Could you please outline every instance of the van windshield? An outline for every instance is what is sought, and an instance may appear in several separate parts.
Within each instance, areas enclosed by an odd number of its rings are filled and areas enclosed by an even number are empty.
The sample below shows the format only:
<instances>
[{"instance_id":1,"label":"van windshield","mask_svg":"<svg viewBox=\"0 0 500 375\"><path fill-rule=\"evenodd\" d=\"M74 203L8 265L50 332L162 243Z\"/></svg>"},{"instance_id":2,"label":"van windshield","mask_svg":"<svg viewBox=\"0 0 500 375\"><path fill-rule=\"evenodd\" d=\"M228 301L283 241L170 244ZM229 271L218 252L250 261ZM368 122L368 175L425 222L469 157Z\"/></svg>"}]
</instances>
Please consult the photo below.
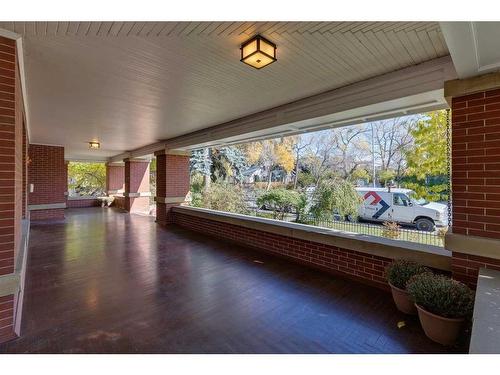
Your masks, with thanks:
<instances>
[{"instance_id":1,"label":"van windshield","mask_svg":"<svg viewBox=\"0 0 500 375\"><path fill-rule=\"evenodd\" d=\"M428 201L423 198L421 198L417 199L416 194L415 192L411 191L412 192L408 192L407 195L412 202L413 204L423 206L429 203Z\"/></svg>"}]
</instances>

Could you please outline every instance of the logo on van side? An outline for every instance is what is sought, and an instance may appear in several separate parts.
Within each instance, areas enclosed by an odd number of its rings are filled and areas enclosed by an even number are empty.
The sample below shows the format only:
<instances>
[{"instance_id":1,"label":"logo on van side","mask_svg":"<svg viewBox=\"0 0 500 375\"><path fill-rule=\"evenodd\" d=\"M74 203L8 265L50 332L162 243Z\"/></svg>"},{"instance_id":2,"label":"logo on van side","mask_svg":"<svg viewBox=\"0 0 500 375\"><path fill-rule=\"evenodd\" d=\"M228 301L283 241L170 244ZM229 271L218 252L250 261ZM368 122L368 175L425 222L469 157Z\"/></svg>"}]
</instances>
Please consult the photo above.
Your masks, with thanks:
<instances>
[{"instance_id":1,"label":"logo on van side","mask_svg":"<svg viewBox=\"0 0 500 375\"><path fill-rule=\"evenodd\" d=\"M377 219L389 209L391 207L374 191L368 191L364 196L364 200L366 200L370 197L374 198L370 205L374 205L375 206L379 204L383 207L376 211L374 215L372 215L372 218Z\"/></svg>"}]
</instances>

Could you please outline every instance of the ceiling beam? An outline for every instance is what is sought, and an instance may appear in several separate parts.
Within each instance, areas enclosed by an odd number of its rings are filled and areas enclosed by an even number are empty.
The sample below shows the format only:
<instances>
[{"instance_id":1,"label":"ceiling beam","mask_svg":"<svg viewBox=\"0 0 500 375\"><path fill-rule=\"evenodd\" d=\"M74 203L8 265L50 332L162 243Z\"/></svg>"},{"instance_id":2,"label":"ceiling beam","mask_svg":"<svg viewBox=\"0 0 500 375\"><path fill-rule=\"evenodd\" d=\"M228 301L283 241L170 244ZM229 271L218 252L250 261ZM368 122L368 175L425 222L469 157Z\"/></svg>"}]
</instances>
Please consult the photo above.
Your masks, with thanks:
<instances>
[{"instance_id":1,"label":"ceiling beam","mask_svg":"<svg viewBox=\"0 0 500 375\"><path fill-rule=\"evenodd\" d=\"M500 70L500 50L498 47L498 40L500 33L500 22L440 22L440 26L459 78L461 79L468 78Z\"/></svg>"}]
</instances>

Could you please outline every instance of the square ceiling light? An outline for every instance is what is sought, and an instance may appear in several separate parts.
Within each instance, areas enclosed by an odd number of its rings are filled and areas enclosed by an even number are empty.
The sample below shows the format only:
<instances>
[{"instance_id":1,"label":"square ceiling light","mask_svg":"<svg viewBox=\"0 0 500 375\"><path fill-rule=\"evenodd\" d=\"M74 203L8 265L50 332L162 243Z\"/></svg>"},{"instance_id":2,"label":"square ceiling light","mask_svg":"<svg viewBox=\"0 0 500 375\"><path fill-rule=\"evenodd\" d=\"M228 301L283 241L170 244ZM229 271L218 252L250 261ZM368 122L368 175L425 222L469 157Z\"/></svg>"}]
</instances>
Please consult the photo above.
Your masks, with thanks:
<instances>
[{"instance_id":1,"label":"square ceiling light","mask_svg":"<svg viewBox=\"0 0 500 375\"><path fill-rule=\"evenodd\" d=\"M275 44L266 39L259 35L256 35L241 45L241 61L257 69L260 69L276 61L276 50L277 48Z\"/></svg>"}]
</instances>

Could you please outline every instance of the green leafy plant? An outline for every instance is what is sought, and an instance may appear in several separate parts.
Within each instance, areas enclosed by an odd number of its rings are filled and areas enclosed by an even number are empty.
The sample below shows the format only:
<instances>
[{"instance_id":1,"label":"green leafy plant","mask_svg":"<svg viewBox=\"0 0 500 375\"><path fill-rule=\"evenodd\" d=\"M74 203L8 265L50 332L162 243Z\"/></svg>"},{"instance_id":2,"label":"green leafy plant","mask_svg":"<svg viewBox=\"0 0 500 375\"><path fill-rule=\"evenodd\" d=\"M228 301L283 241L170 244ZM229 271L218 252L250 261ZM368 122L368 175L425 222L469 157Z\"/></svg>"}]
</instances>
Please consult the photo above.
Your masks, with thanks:
<instances>
[{"instance_id":1,"label":"green leafy plant","mask_svg":"<svg viewBox=\"0 0 500 375\"><path fill-rule=\"evenodd\" d=\"M407 282L414 276L431 271L426 267L413 261L401 259L397 259L399 260L395 260L388 265L386 269L386 276L389 283L396 287L400 289L406 289Z\"/></svg>"},{"instance_id":2,"label":"green leafy plant","mask_svg":"<svg viewBox=\"0 0 500 375\"><path fill-rule=\"evenodd\" d=\"M301 208L305 207L305 199L301 197L301 194L296 191L280 188L272 189L260 195L257 200L257 204L259 207L264 206L272 210L274 219L283 220L286 213L289 212L298 212Z\"/></svg>"},{"instance_id":3,"label":"green leafy plant","mask_svg":"<svg viewBox=\"0 0 500 375\"><path fill-rule=\"evenodd\" d=\"M358 212L359 206L362 200L356 191L352 183L342 179L332 178L321 182L314 192L312 200L316 202L311 208L311 212L315 218L322 219L331 219L334 214L338 215L342 218L350 217L355 220L358 216Z\"/></svg>"},{"instance_id":4,"label":"green leafy plant","mask_svg":"<svg viewBox=\"0 0 500 375\"><path fill-rule=\"evenodd\" d=\"M82 196L95 196L104 195L106 184L106 168L104 163L92 162L70 162L68 166L68 188L77 195Z\"/></svg>"},{"instance_id":5,"label":"green leafy plant","mask_svg":"<svg viewBox=\"0 0 500 375\"><path fill-rule=\"evenodd\" d=\"M242 190L239 186L224 182L218 182L211 183L209 188L201 193L193 193L192 196L193 201L191 203L192 206L201 207L221 211L244 214L248 214L248 210L244 198L244 194Z\"/></svg>"},{"instance_id":6,"label":"green leafy plant","mask_svg":"<svg viewBox=\"0 0 500 375\"><path fill-rule=\"evenodd\" d=\"M385 186L387 186L389 182L391 182L396 176L396 172L393 170L389 169L385 169L378 172L378 178L381 184L382 184Z\"/></svg>"},{"instance_id":7,"label":"green leafy plant","mask_svg":"<svg viewBox=\"0 0 500 375\"><path fill-rule=\"evenodd\" d=\"M418 305L429 312L447 318L459 318L471 316L473 310L474 298L474 292L464 284L443 275L436 275L429 273L424 273L412 277L408 282L407 286L407 290L413 300Z\"/></svg>"}]
</instances>

